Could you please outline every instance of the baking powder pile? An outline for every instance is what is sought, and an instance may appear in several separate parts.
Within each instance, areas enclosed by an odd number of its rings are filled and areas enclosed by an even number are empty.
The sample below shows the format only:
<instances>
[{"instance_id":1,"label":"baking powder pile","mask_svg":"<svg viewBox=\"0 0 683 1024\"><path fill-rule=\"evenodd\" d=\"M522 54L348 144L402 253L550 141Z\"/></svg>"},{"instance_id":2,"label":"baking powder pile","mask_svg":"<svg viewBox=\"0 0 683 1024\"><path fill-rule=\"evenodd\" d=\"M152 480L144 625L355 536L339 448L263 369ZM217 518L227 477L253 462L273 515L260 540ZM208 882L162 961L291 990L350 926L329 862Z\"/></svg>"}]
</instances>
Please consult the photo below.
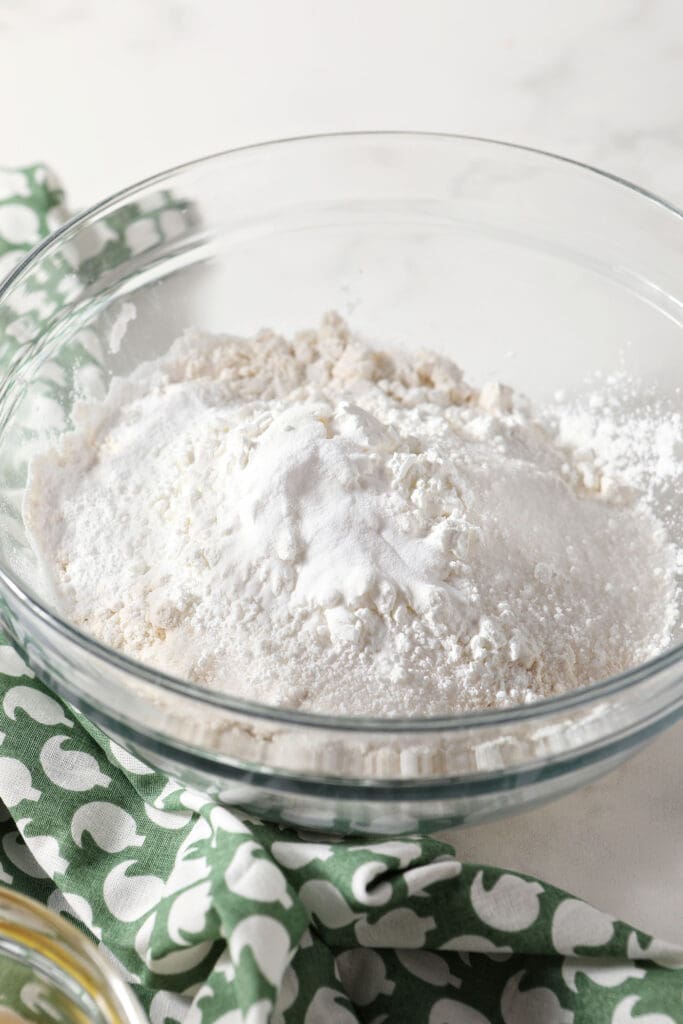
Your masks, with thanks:
<instances>
[{"instance_id":1,"label":"baking powder pile","mask_svg":"<svg viewBox=\"0 0 683 1024\"><path fill-rule=\"evenodd\" d=\"M570 427L537 417L527 402L499 384L469 387L456 364L433 354L390 355L363 345L336 314L327 316L319 330L303 332L290 341L266 331L249 340L187 332L163 358L113 381L106 400L76 407L73 431L32 460L23 513L34 547L61 613L98 639L166 672L260 702L352 715L423 716L531 701L619 672L668 646L677 623L676 552L638 489L624 487L587 446L572 443Z\"/></svg>"}]
</instances>

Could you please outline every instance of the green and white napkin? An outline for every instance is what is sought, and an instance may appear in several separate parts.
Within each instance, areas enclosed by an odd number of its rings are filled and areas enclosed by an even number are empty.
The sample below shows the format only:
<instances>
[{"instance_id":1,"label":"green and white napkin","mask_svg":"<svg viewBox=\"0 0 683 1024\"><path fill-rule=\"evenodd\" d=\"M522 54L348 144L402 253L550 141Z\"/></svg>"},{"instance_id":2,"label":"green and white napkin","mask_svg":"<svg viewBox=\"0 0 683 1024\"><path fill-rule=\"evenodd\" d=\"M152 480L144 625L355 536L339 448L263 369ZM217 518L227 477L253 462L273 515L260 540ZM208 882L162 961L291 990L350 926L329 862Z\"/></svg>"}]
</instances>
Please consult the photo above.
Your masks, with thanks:
<instances>
[{"instance_id":1,"label":"green and white napkin","mask_svg":"<svg viewBox=\"0 0 683 1024\"><path fill-rule=\"evenodd\" d=\"M649 936L542 882L500 869L459 862L450 845L425 836L339 840L286 831L225 808L153 770L116 745L33 676L16 650L0 642L0 881L71 917L118 965L136 991L153 1024L423 1024L683 1024L683 951ZM60 190L44 167L0 173L0 274L65 217ZM0 975L0 1002L10 1003L29 1020L45 1019L22 999L22 987ZM0 318L0 359L9 360L15 339ZM113 243L125 248L125 231Z\"/></svg>"}]
</instances>

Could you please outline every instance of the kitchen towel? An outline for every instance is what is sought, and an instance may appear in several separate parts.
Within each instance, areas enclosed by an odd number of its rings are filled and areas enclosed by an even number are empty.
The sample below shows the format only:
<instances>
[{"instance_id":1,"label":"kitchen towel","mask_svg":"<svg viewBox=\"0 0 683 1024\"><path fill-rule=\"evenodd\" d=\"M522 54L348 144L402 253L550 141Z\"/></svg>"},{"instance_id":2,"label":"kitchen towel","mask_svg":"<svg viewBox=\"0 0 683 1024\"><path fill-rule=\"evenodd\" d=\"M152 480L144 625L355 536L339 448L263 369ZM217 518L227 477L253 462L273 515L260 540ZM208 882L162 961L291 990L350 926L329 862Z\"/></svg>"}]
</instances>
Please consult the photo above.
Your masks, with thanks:
<instances>
[{"instance_id":1,"label":"kitchen towel","mask_svg":"<svg viewBox=\"0 0 683 1024\"><path fill-rule=\"evenodd\" d=\"M37 680L14 647L4 643L0 655L0 881L69 916L94 939L134 987L153 1024L392 1024L683 1024L683 950L653 938L545 883L506 870L459 862L451 845L423 835L373 839L314 837L261 822L188 789L130 755ZM0 274L66 216L59 187L44 167L0 173ZM6 365L20 336L39 333L40 304L60 301L47 280L22 325L0 319L0 360ZM0 996L30 1020L44 1021L42 1014L11 990L12 978L1 977ZM110 242L114 255L126 246L132 222L112 226ZM137 211L160 231L161 211Z\"/></svg>"}]
</instances>

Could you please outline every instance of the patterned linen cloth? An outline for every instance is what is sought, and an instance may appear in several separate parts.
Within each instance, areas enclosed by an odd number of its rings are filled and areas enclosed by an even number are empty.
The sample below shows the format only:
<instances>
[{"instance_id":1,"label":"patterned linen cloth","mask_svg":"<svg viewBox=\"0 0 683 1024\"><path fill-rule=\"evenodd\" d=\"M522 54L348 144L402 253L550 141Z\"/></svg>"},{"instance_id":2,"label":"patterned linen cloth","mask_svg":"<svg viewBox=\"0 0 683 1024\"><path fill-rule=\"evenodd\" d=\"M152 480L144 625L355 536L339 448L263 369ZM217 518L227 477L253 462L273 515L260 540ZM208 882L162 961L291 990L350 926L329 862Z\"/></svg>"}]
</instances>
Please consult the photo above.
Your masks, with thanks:
<instances>
[{"instance_id":1,"label":"patterned linen cloth","mask_svg":"<svg viewBox=\"0 0 683 1024\"><path fill-rule=\"evenodd\" d=\"M167 778L127 753L33 677L17 650L5 643L0 657L0 881L69 916L94 939L134 987L153 1024L384 1024L683 1024L683 950L654 939L545 883L500 869L460 863L449 844L424 836L344 840L283 830L221 806ZM43 167L0 173L0 274L65 217L60 189ZM13 1005L28 1020L45 1021L34 998L24 999L19 974L0 975L0 1004ZM112 227L112 249L125 253L131 217ZM8 361L14 345L12 330L0 317L0 355ZM139 210L139 217L160 219L161 213Z\"/></svg>"}]
</instances>

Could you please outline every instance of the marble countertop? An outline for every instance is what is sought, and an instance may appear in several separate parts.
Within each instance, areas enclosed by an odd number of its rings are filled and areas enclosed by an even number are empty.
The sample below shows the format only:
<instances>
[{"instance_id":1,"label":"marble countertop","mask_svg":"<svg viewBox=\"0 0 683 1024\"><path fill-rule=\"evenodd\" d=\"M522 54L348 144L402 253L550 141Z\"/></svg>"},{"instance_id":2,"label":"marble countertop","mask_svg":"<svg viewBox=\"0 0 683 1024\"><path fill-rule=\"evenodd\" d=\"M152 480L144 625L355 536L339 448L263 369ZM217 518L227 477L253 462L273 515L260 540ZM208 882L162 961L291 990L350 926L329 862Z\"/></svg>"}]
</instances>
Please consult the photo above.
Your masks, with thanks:
<instances>
[{"instance_id":1,"label":"marble countertop","mask_svg":"<svg viewBox=\"0 0 683 1024\"><path fill-rule=\"evenodd\" d=\"M48 161L64 180L72 206L83 206L149 173L206 153L265 139L313 132L384 127L450 131L500 138L555 151L598 165L683 204L683 10L678 0L581 0L559 5L539 0L486 0L474 5L463 0L350 0L330 4L309 0L252 0L249 4L228 0L117 0L0 0L0 94L3 98L1 164ZM626 765L580 792L518 817L452 834L459 855L539 875L664 938L683 943L683 728L680 724Z\"/></svg>"}]
</instances>

